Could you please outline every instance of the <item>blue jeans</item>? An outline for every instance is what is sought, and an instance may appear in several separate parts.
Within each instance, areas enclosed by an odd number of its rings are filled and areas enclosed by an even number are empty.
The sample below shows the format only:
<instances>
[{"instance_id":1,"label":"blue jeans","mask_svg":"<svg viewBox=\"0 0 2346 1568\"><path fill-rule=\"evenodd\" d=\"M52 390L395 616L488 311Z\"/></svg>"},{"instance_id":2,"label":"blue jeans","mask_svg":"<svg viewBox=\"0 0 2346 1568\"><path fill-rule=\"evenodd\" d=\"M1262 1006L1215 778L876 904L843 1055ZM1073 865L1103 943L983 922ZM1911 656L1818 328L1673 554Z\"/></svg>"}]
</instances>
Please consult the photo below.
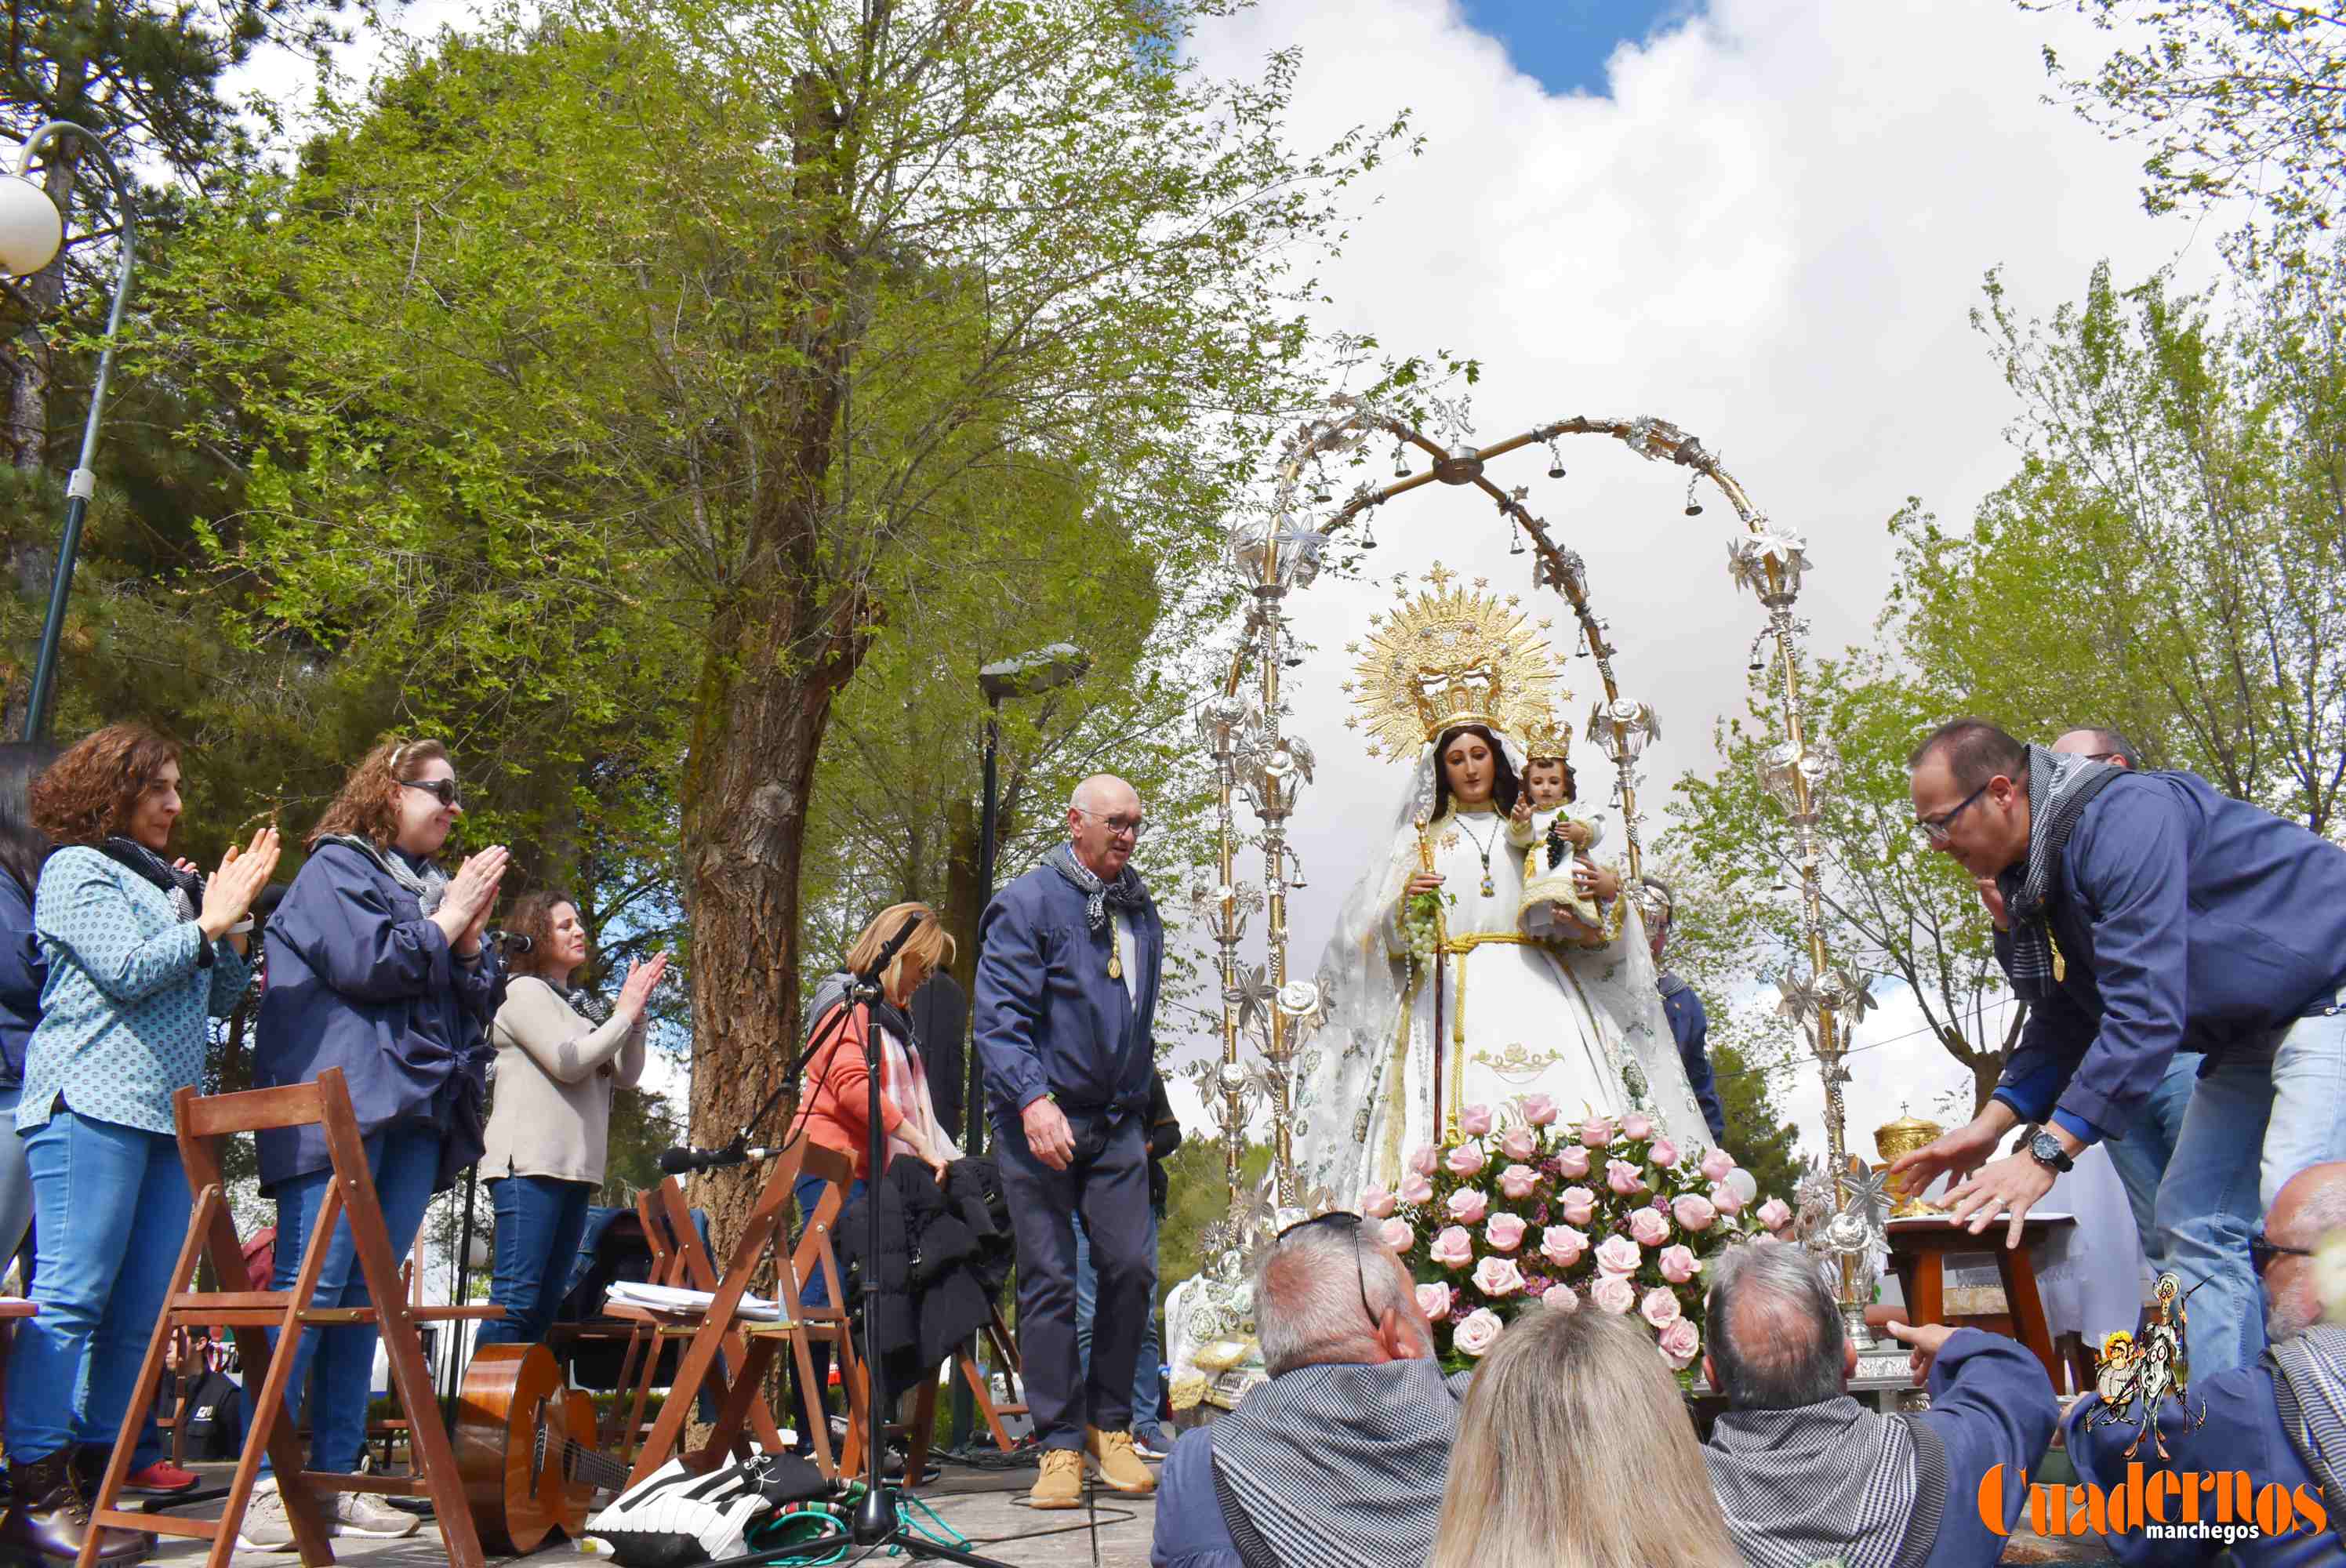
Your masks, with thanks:
<instances>
[{"instance_id":1,"label":"blue jeans","mask_svg":"<svg viewBox=\"0 0 2346 1568\"><path fill-rule=\"evenodd\" d=\"M479 1324L474 1349L496 1343L541 1343L554 1319L577 1257L594 1188L589 1183L537 1176L511 1176L488 1181L495 1216L495 1265L490 1300L505 1310L504 1319Z\"/></svg>"},{"instance_id":2,"label":"blue jeans","mask_svg":"<svg viewBox=\"0 0 2346 1568\"><path fill-rule=\"evenodd\" d=\"M2188 1294L2185 1327L2189 1374L2195 1380L2255 1363L2266 1343L2263 1300L2248 1253L2248 1240L2259 1223L2259 1170L2275 1100L2270 1047L2242 1046L2214 1056L2197 1081L2167 1173L2157 1190L2153 1230L2164 1239L2164 1268L2177 1274Z\"/></svg>"},{"instance_id":3,"label":"blue jeans","mask_svg":"<svg viewBox=\"0 0 2346 1568\"><path fill-rule=\"evenodd\" d=\"M311 1431L310 1469L330 1472L354 1472L362 1454L377 1331L372 1325L305 1329L295 1349L287 1385L291 1407L300 1409L300 1392L315 1371L308 1406ZM405 1124L386 1128L366 1137L363 1144L395 1265L403 1260L413 1244L438 1175L443 1135L432 1128ZM333 1175L330 1167L290 1178L277 1186L278 1237L271 1288L291 1289L302 1264L302 1253ZM334 1227L311 1304L317 1307L362 1307L371 1303L346 1217ZM257 1399L260 1379L248 1376L249 1399Z\"/></svg>"},{"instance_id":4,"label":"blue jeans","mask_svg":"<svg viewBox=\"0 0 2346 1568\"><path fill-rule=\"evenodd\" d=\"M1158 1421L1162 1372L1161 1357L1154 1305L1155 1277L1152 1270L1149 1305L1144 1327L1133 1391L1133 1430L1137 1436L1162 1441L1165 1436ZM1090 1260L1088 1241L1079 1217L1076 1224L1076 1331L1078 1364L1087 1374L1093 1319L1096 1308L1096 1280ZM1152 1208L1149 1215L1148 1248L1151 1260L1156 1257L1159 1217Z\"/></svg>"},{"instance_id":5,"label":"blue jeans","mask_svg":"<svg viewBox=\"0 0 2346 1568\"><path fill-rule=\"evenodd\" d=\"M45 1125L24 1138L34 1197L39 1253L34 1296L40 1313L17 1325L9 1369L5 1441L12 1461L42 1459L75 1443L111 1448L118 1434L183 1243L192 1202L174 1138L77 1115L59 1104Z\"/></svg>"},{"instance_id":6,"label":"blue jeans","mask_svg":"<svg viewBox=\"0 0 2346 1568\"><path fill-rule=\"evenodd\" d=\"M2155 1273L2168 1269L2168 1237L2156 1226L2155 1207L2158 1189L2171 1162L2204 1058L2197 1053L2177 1052L2165 1076L2155 1086L2123 1138L2108 1140L2104 1146L2127 1196L2141 1247Z\"/></svg>"}]
</instances>

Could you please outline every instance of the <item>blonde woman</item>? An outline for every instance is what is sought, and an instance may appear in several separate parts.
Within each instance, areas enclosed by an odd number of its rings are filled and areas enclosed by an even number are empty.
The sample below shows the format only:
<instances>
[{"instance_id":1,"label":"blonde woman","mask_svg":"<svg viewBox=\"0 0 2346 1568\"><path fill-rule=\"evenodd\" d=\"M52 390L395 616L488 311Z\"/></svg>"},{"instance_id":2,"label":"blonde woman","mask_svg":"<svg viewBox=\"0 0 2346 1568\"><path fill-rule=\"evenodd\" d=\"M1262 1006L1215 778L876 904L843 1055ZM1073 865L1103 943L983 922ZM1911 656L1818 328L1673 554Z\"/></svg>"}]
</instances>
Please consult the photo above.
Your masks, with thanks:
<instances>
[{"instance_id":1,"label":"blonde woman","mask_svg":"<svg viewBox=\"0 0 2346 1568\"><path fill-rule=\"evenodd\" d=\"M1481 1364L1465 1401L1429 1568L1740 1568L1679 1391L1642 1325L1592 1308L1530 1312L1509 1329Z\"/></svg>"}]
</instances>

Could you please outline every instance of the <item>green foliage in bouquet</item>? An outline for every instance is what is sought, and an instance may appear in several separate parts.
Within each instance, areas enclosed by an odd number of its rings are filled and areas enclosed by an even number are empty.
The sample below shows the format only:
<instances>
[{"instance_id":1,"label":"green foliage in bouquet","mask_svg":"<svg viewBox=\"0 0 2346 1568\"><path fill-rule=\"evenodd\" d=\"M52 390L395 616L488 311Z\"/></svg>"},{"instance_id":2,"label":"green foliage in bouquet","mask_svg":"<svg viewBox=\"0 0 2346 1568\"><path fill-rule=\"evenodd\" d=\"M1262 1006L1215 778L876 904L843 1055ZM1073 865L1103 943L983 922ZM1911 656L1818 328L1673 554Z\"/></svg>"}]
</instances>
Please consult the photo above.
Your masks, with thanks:
<instances>
[{"instance_id":1,"label":"green foliage in bouquet","mask_svg":"<svg viewBox=\"0 0 2346 1568\"><path fill-rule=\"evenodd\" d=\"M1722 1149L1678 1148L1642 1114L1566 1123L1550 1097L1533 1095L1500 1109L1476 1105L1463 1108L1456 1139L1413 1152L1398 1192L1372 1186L1362 1195L1362 1210L1409 1266L1443 1364L1453 1370L1472 1367L1509 1323L1525 1312L1549 1309L1608 1311L1635 1319L1654 1334L1658 1352L1684 1383L1692 1383L1699 1350L1704 1265L1728 1247L1788 1225L1792 1214L1781 1198L1748 1196L1733 1180L1737 1162Z\"/></svg>"}]
</instances>

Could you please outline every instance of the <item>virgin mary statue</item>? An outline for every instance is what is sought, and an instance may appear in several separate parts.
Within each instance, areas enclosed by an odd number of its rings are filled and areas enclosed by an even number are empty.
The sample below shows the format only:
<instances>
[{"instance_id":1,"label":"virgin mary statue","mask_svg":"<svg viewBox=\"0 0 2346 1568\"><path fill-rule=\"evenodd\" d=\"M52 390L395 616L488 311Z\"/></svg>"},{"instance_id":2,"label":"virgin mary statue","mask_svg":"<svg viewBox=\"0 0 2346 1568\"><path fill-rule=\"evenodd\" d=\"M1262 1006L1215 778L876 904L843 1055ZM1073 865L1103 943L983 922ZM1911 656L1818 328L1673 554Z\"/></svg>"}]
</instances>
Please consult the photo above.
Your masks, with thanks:
<instances>
[{"instance_id":1,"label":"virgin mary statue","mask_svg":"<svg viewBox=\"0 0 2346 1568\"><path fill-rule=\"evenodd\" d=\"M1364 845L1366 866L1344 904L1318 972L1321 1009L1300 1041L1294 1147L1302 1183L1349 1207L1365 1185L1397 1186L1409 1153L1454 1133L1463 1108L1545 1095L1568 1118L1644 1112L1685 1149L1708 1140L1665 1015L1637 900L1620 894L1618 871L1592 865L1584 874L1603 923L1566 937L1527 935L1522 914L1527 862L1536 877L1546 866L1521 794L1525 735L1545 718L1556 674L1547 649L1514 605L1459 588L1437 564L1427 589L1381 616L1351 689L1379 749L1413 761L1382 834Z\"/></svg>"}]
</instances>

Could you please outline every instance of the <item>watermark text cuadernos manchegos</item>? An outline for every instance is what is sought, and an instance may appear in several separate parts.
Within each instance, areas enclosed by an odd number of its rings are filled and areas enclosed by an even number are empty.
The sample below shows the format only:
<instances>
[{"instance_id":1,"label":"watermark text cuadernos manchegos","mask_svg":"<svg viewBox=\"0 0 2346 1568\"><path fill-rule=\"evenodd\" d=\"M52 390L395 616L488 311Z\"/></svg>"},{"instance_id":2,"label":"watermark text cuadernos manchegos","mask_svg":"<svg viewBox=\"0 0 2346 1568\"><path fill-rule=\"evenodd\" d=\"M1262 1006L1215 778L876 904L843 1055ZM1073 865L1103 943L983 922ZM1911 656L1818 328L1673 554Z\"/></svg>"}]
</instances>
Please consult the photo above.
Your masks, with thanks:
<instances>
[{"instance_id":1,"label":"watermark text cuadernos manchegos","mask_svg":"<svg viewBox=\"0 0 2346 1568\"><path fill-rule=\"evenodd\" d=\"M2257 1481L2249 1471L2152 1471L2138 1462L2128 1464L2124 1482L2112 1486L2030 1482L2025 1471L2008 1476L2002 1463L1989 1469L1980 1483L1977 1502L1982 1522L1997 1535L2007 1534L2008 1486L2025 1489L2027 1521L2039 1534L2050 1536L2141 1532L2152 1539L2224 1541L2280 1537L2300 1530L2319 1532L2329 1525L2325 1501L2319 1487Z\"/></svg>"}]
</instances>

